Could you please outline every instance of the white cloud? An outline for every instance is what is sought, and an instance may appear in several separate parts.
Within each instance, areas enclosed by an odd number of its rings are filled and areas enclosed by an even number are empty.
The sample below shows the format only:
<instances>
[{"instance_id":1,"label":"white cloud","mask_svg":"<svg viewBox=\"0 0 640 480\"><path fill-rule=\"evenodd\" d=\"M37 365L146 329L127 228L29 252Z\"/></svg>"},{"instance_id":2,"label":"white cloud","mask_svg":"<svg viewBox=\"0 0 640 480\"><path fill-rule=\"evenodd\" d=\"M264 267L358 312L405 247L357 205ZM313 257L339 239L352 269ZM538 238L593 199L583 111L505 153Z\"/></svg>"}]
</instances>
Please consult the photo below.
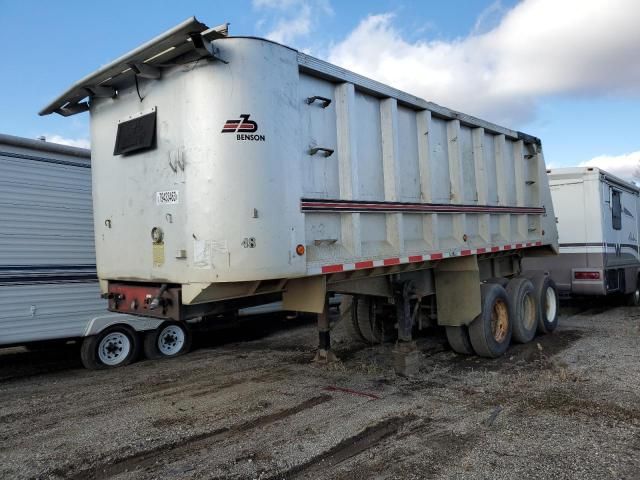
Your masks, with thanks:
<instances>
[{"instance_id":1,"label":"white cloud","mask_svg":"<svg viewBox=\"0 0 640 480\"><path fill-rule=\"evenodd\" d=\"M43 135L47 142L83 148L90 149L90 140L86 138L77 138L75 139L62 137L62 136L54 134L47 134Z\"/></svg>"},{"instance_id":2,"label":"white cloud","mask_svg":"<svg viewBox=\"0 0 640 480\"><path fill-rule=\"evenodd\" d=\"M617 0L608 2L575 0L524 0L497 20L492 19L502 10L499 3L492 4L479 18L474 29L468 36L449 41L427 40L409 41L394 24L393 14L371 15L362 21L345 39L330 50L328 58L331 62L443 105L512 126L533 119L537 102L541 97L560 94L581 95L640 95L640 27L640 3L636 0ZM487 30L487 23L494 25Z\"/></svg>"},{"instance_id":3,"label":"white cloud","mask_svg":"<svg viewBox=\"0 0 640 480\"><path fill-rule=\"evenodd\" d=\"M638 175L640 172L640 151L637 151L616 156L606 155L601 155L584 162L580 163L580 166L592 166L601 168L628 181L638 180Z\"/></svg>"},{"instance_id":4,"label":"white cloud","mask_svg":"<svg viewBox=\"0 0 640 480\"><path fill-rule=\"evenodd\" d=\"M333 15L333 10L328 0L252 0L253 7L269 14L269 18L259 18L257 28L262 29L265 25L269 25L265 38L284 44L290 44L301 38L309 36L323 17L329 15Z\"/></svg>"}]
</instances>

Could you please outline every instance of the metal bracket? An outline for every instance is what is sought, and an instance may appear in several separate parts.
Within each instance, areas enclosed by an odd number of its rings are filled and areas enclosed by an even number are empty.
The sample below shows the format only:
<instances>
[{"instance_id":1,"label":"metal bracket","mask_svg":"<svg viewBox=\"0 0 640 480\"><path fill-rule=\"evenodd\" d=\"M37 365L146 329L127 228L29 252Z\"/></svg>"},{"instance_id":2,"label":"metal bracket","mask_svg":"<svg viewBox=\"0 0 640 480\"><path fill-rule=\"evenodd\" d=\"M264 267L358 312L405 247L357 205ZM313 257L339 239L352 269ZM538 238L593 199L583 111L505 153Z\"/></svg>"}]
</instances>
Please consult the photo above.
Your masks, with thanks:
<instances>
[{"instance_id":1,"label":"metal bracket","mask_svg":"<svg viewBox=\"0 0 640 480\"><path fill-rule=\"evenodd\" d=\"M87 102L82 102L80 103L68 104L54 111L65 117L84 112L89 110L89 106Z\"/></svg>"},{"instance_id":2,"label":"metal bracket","mask_svg":"<svg viewBox=\"0 0 640 480\"><path fill-rule=\"evenodd\" d=\"M223 63L228 64L229 62L222 59L218 56L219 50L213 46L211 42L205 40L199 32L189 33L189 37L191 40L195 50L204 57L210 57L215 60L221 61Z\"/></svg>"},{"instance_id":3,"label":"metal bracket","mask_svg":"<svg viewBox=\"0 0 640 480\"><path fill-rule=\"evenodd\" d=\"M313 147L311 148L310 148L308 153L312 156L319 152L323 152L324 157L328 157L332 155L335 151L332 149L320 147Z\"/></svg>"},{"instance_id":4,"label":"metal bracket","mask_svg":"<svg viewBox=\"0 0 640 480\"><path fill-rule=\"evenodd\" d=\"M143 63L126 63L136 75L142 78L153 79L159 79L161 76L161 72L160 68Z\"/></svg>"},{"instance_id":5,"label":"metal bracket","mask_svg":"<svg viewBox=\"0 0 640 480\"><path fill-rule=\"evenodd\" d=\"M93 97L106 98L115 98L118 92L115 88L108 86L92 86L90 87L84 87L89 91Z\"/></svg>"},{"instance_id":6,"label":"metal bracket","mask_svg":"<svg viewBox=\"0 0 640 480\"><path fill-rule=\"evenodd\" d=\"M306 99L305 102L310 105L314 103L315 101L319 101L322 102L321 108L326 108L331 104L332 100L326 97L318 96L311 96Z\"/></svg>"}]
</instances>

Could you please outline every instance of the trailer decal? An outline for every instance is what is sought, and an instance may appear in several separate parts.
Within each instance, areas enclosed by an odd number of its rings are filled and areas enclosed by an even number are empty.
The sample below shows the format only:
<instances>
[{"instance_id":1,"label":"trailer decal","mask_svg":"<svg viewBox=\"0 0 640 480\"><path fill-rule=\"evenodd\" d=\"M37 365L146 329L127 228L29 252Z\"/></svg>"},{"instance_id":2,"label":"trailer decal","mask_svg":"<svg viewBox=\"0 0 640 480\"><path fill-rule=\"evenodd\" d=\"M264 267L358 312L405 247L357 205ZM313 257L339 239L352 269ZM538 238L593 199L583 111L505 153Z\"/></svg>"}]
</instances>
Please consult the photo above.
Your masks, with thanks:
<instances>
[{"instance_id":1,"label":"trailer decal","mask_svg":"<svg viewBox=\"0 0 640 480\"><path fill-rule=\"evenodd\" d=\"M545 214L547 210L543 207L505 206L489 205L440 204L428 203L391 202L375 201L322 200L302 198L301 203L301 212L329 212L333 211L356 212L406 212L429 213L487 213L510 214Z\"/></svg>"},{"instance_id":2,"label":"trailer decal","mask_svg":"<svg viewBox=\"0 0 640 480\"><path fill-rule=\"evenodd\" d=\"M338 264L310 267L307 272L312 275L321 274L328 274L379 267L439 260L446 258L458 256L468 256L486 253L487 251L496 252L512 250L516 250L524 248L543 246L541 241L521 243L513 245L508 244L502 246L482 247L475 249L467 249L461 250L457 253L442 252L438 252L422 255L413 255L406 257L395 257L379 260L366 260L353 263Z\"/></svg>"}]
</instances>

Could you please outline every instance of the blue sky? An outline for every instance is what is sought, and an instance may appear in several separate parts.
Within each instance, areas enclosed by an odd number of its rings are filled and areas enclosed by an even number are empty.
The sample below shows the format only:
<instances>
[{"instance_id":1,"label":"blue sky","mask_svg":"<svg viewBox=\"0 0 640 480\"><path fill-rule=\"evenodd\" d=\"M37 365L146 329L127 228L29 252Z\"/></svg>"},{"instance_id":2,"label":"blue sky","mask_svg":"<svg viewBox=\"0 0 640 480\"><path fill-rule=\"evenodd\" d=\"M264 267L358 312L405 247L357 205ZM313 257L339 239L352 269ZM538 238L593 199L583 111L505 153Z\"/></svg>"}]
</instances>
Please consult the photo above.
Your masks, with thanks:
<instances>
[{"instance_id":1,"label":"blue sky","mask_svg":"<svg viewBox=\"0 0 640 480\"><path fill-rule=\"evenodd\" d=\"M410 1L262 0L155 2L110 1L106 4L75 1L44 2L0 0L0 44L5 46L0 88L4 115L0 116L0 132L34 138L41 135L70 144L88 142L88 113L65 118L56 115L37 117L38 110L79 78L192 15L211 26L228 21L232 35L263 35L430 100L538 136L543 140L547 163L553 166L575 165L589 161L629 178L640 159L640 27L640 2L635 0L547 0L499 1L463 0L449 2L431 1Z\"/></svg>"}]
</instances>

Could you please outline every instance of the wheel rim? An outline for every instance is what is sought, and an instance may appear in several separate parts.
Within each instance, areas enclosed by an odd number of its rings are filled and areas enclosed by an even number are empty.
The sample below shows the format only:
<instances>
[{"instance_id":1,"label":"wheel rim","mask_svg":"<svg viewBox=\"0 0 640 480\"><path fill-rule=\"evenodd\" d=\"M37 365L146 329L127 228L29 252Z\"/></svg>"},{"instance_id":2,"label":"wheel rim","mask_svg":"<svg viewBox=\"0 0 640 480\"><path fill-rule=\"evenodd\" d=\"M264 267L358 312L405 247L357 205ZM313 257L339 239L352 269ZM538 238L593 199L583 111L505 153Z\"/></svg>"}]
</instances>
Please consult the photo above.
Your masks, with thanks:
<instances>
[{"instance_id":1,"label":"wheel rim","mask_svg":"<svg viewBox=\"0 0 640 480\"><path fill-rule=\"evenodd\" d=\"M501 343L505 340L508 332L509 318L507 304L503 301L499 300L495 302L492 310L491 319L491 326L493 335L496 342Z\"/></svg>"},{"instance_id":2,"label":"wheel rim","mask_svg":"<svg viewBox=\"0 0 640 480\"><path fill-rule=\"evenodd\" d=\"M112 332L104 337L99 344L98 349L98 355L99 359L103 364L111 366L117 365L124 361L128 356L131 350L131 342L128 336L121 332Z\"/></svg>"},{"instance_id":3,"label":"wheel rim","mask_svg":"<svg viewBox=\"0 0 640 480\"><path fill-rule=\"evenodd\" d=\"M556 317L557 307L555 291L552 287L547 287L545 294L546 300L545 311L546 319L548 323L553 323Z\"/></svg>"},{"instance_id":4,"label":"wheel rim","mask_svg":"<svg viewBox=\"0 0 640 480\"><path fill-rule=\"evenodd\" d=\"M173 325L164 328L160 333L158 337L158 348L161 353L166 356L170 356L175 355L180 352L184 345L186 337L184 330L180 327Z\"/></svg>"},{"instance_id":5,"label":"wheel rim","mask_svg":"<svg viewBox=\"0 0 640 480\"><path fill-rule=\"evenodd\" d=\"M534 329L536 322L535 300L531 294L527 294L523 297L521 306L522 316L522 323L524 327L528 330Z\"/></svg>"}]
</instances>

